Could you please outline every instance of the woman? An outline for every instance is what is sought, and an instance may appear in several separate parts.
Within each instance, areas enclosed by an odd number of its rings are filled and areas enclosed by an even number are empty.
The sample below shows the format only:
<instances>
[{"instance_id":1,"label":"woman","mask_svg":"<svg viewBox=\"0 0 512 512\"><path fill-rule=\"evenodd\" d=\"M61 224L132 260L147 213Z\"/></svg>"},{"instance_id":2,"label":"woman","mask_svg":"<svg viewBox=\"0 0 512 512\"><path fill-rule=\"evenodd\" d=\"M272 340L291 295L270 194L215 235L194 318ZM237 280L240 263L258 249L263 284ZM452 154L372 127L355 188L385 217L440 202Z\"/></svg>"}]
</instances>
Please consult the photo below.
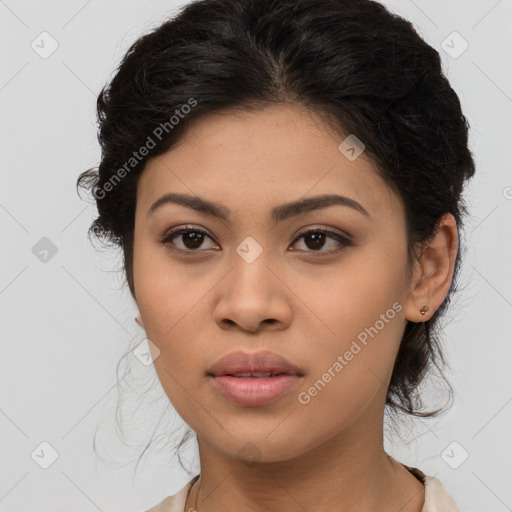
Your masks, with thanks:
<instances>
[{"instance_id":1,"label":"woman","mask_svg":"<svg viewBox=\"0 0 512 512\"><path fill-rule=\"evenodd\" d=\"M418 386L442 359L436 327L454 291L460 263L460 231L464 214L463 185L476 172L468 143L468 126L458 98L441 70L439 54L421 39L410 23L370 0L202 0L187 5L180 13L134 43L98 101L102 158L98 169L82 173L78 183L93 192L99 212L90 232L122 247L127 282L140 313L136 320L145 329L157 375L172 405L197 436L201 470L182 489L147 512L293 510L434 512L459 510L440 481L393 459L383 449L383 411L426 417L440 412L423 410Z\"/></svg>"}]
</instances>

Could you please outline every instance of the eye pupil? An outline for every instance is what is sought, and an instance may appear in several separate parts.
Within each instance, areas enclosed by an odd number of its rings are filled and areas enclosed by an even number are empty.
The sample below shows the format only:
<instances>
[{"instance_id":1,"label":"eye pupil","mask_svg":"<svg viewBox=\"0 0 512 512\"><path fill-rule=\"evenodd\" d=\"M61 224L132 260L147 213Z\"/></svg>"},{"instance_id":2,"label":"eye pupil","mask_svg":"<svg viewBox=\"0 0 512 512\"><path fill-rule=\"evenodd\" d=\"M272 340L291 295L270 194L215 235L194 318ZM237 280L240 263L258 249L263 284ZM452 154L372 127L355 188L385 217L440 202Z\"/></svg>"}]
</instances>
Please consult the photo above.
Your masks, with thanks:
<instances>
[{"instance_id":1,"label":"eye pupil","mask_svg":"<svg viewBox=\"0 0 512 512\"><path fill-rule=\"evenodd\" d=\"M323 247L325 240L325 233L319 232L314 232L307 234L305 237L305 242L308 247L308 248L315 249L319 249ZM308 238L313 240L313 246L310 246L307 242Z\"/></svg>"},{"instance_id":2,"label":"eye pupil","mask_svg":"<svg viewBox=\"0 0 512 512\"><path fill-rule=\"evenodd\" d=\"M192 249L200 247L203 241L203 239L204 235L202 233L191 231L188 232L181 235L184 237L184 243L187 248ZM192 246L188 245L189 242L191 242Z\"/></svg>"}]
</instances>

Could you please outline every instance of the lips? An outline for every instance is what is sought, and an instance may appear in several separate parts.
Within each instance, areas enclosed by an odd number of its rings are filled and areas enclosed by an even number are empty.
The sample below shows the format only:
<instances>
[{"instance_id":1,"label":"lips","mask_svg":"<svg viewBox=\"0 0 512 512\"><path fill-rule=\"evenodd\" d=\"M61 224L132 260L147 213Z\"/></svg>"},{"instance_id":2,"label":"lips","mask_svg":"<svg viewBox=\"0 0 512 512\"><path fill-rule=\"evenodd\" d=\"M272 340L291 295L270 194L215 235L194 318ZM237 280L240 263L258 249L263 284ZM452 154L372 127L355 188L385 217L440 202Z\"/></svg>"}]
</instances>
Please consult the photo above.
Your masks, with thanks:
<instances>
[{"instance_id":1,"label":"lips","mask_svg":"<svg viewBox=\"0 0 512 512\"><path fill-rule=\"evenodd\" d=\"M250 352L236 351L222 357L210 367L207 373L210 376L231 376L241 378L268 378L286 375L303 376L304 372L300 368L283 357L273 352L267 351Z\"/></svg>"},{"instance_id":2,"label":"lips","mask_svg":"<svg viewBox=\"0 0 512 512\"><path fill-rule=\"evenodd\" d=\"M299 367L277 354L267 351L262 351L251 353L239 351L231 353L221 358L208 369L207 375L211 384L216 392L231 403L238 406L251 407L262 406L278 399L288 394L301 383L304 373Z\"/></svg>"},{"instance_id":3,"label":"lips","mask_svg":"<svg viewBox=\"0 0 512 512\"><path fill-rule=\"evenodd\" d=\"M271 372L237 372L233 374L224 374L239 378L258 378L275 377L279 375L286 375L286 373L276 373L278 374Z\"/></svg>"}]
</instances>

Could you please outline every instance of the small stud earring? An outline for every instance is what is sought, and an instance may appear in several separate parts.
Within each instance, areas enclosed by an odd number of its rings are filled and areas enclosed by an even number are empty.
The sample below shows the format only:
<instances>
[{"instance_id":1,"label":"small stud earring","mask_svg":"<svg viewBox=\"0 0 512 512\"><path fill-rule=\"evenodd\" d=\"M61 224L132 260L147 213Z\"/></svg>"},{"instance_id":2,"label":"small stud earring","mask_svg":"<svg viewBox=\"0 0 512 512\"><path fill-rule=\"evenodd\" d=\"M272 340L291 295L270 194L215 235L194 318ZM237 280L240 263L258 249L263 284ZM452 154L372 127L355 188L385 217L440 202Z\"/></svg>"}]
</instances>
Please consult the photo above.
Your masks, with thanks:
<instances>
[{"instance_id":1,"label":"small stud earring","mask_svg":"<svg viewBox=\"0 0 512 512\"><path fill-rule=\"evenodd\" d=\"M420 311L421 315L425 315L426 312L429 311L430 308L428 306L424 306Z\"/></svg>"}]
</instances>

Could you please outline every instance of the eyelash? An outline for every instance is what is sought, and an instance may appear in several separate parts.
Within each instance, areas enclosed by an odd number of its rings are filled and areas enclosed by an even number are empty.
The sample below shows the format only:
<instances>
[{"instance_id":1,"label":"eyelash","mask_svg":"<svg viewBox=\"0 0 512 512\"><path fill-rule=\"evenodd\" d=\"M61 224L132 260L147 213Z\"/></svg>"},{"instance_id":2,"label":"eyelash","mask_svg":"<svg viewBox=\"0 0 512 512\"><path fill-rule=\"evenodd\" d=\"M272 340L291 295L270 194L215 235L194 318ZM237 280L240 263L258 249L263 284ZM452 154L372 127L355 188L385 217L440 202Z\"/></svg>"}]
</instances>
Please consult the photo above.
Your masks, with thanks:
<instances>
[{"instance_id":1,"label":"eyelash","mask_svg":"<svg viewBox=\"0 0 512 512\"><path fill-rule=\"evenodd\" d=\"M313 228L301 233L293 240L292 244L296 243L300 239L312 233L320 233L324 234L340 243L340 247L334 250L324 251L320 250L316 251L312 250L296 250L317 256L331 255L339 252L345 248L353 245L350 239L340 234L324 228ZM160 243L166 246L171 242L171 240L179 235L186 234L192 232L207 236L209 238L213 239L208 233L198 228L186 226L172 230L165 234ZM181 249L171 248L171 250L181 252L182 254L193 255L200 252L205 252L205 250L195 249Z\"/></svg>"}]
</instances>

